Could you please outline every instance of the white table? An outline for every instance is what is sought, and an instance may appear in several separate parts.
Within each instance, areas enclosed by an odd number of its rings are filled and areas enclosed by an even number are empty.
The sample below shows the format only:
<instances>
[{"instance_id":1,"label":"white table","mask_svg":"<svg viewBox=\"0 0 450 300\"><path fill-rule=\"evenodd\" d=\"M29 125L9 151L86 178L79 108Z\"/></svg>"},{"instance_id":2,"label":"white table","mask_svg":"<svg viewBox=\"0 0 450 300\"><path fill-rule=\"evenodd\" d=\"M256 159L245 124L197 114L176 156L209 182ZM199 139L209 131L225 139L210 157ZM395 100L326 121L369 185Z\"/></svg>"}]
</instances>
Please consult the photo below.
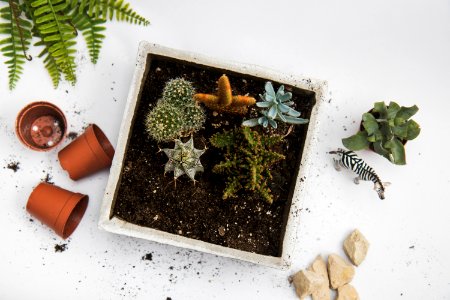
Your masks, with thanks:
<instances>
[{"instance_id":1,"label":"white table","mask_svg":"<svg viewBox=\"0 0 450 300\"><path fill-rule=\"evenodd\" d=\"M448 121L450 106L450 5L448 1L373 1L369 4L358 1L221 1L134 1L130 2L137 11L151 19L152 25L147 28L115 23L108 24L107 37L97 66L91 64L83 41L78 48L78 84L74 87L64 84L54 91L41 61L35 59L26 66L25 73L14 91L7 91L6 67L0 66L0 224L1 231L0 262L0 299L167 299L296 299L293 289L286 278L299 269L307 267L317 254L327 255L333 252L343 255L342 242L351 229L359 228L371 242L368 258L357 270L353 283L363 299L450 299L450 171ZM35 100L49 100L65 111L71 131L80 132L84 125L95 121L115 143L133 70L139 40L146 40L167 46L232 60L256 64L288 72L328 80L332 99L324 105L317 137L320 146L313 150L317 167L307 181L313 189L304 197L298 246L293 256L293 268L286 272L104 232L97 229L99 209L108 174L104 172L76 183L71 181L57 163L56 149L45 154L24 149L14 135L15 114L26 104ZM369 151L360 153L377 171L383 180L392 182L383 201L379 201L369 182L353 185L350 172L336 173L326 152L341 145L340 140L356 131L362 113L379 100L394 100L406 106L417 104L421 109L415 118L422 126L421 136L407 145L407 166L395 166ZM67 243L67 251L55 253L54 246L64 242L37 221L32 222L24 207L32 189L48 172L58 186L90 195L89 207L80 225ZM4 167L11 161L20 161L20 168L16 173ZM148 253L152 253L152 261L140 259Z\"/></svg>"}]
</instances>

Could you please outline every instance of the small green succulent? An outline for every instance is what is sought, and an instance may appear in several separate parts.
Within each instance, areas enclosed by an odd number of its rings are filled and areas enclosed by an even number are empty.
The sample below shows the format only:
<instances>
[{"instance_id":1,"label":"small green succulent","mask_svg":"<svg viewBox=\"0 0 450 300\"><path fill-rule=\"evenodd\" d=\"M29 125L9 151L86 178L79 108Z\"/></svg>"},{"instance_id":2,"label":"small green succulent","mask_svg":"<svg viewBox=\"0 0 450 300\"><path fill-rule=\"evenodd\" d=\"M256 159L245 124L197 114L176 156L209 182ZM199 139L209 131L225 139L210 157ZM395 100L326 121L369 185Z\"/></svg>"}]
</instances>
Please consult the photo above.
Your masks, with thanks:
<instances>
[{"instance_id":1,"label":"small green succulent","mask_svg":"<svg viewBox=\"0 0 450 300\"><path fill-rule=\"evenodd\" d=\"M190 82L181 78L176 78L167 82L164 88L162 98L158 101L156 106L147 114L145 121L146 130L152 138L159 142L175 140L173 139L187 136L199 130L204 124L206 117L203 108L194 100L193 96L195 91Z\"/></svg>"},{"instance_id":2,"label":"small green succulent","mask_svg":"<svg viewBox=\"0 0 450 300\"><path fill-rule=\"evenodd\" d=\"M415 139L420 133L420 125L410 118L417 113L418 109L416 105L409 107L400 106L394 102L390 102L388 106L383 102L377 102L371 111L362 115L362 122L363 130L350 137L342 139L342 142L345 147L353 151L371 148L377 153L383 156L395 164L400 165L406 164L404 142Z\"/></svg>"},{"instance_id":3,"label":"small green succulent","mask_svg":"<svg viewBox=\"0 0 450 300\"><path fill-rule=\"evenodd\" d=\"M175 146L173 149L167 148L161 150L168 156L169 160L165 165L164 173L173 172L175 181L179 176L186 174L191 180L195 182L195 176L197 172L203 172L204 170L200 160L200 157L207 149L201 150L195 148L192 136L185 144L180 139L175 139Z\"/></svg>"},{"instance_id":4,"label":"small green succulent","mask_svg":"<svg viewBox=\"0 0 450 300\"><path fill-rule=\"evenodd\" d=\"M247 127L240 127L232 130L214 134L209 141L214 147L225 150L224 159L225 160L214 166L213 173L224 174L226 183L225 189L223 193L223 199L235 197L239 190L244 189L253 192L258 192L265 201L270 204L274 201L270 188L270 184L272 176L270 167L278 161L285 159L285 156L277 152L273 151L273 147L283 141L283 136L279 135L264 135Z\"/></svg>"},{"instance_id":5,"label":"small green succulent","mask_svg":"<svg viewBox=\"0 0 450 300\"><path fill-rule=\"evenodd\" d=\"M276 94L271 82L266 82L265 87L265 92L263 95L259 95L262 101L256 103L256 106L266 109L261 112L262 117L246 120L241 125L251 127L258 125L266 127L270 124L273 128L277 128L276 120L291 124L306 124L309 120L298 117L302 114L290 107L295 103L291 101L293 93L284 91L284 85L281 85L278 89Z\"/></svg>"}]
</instances>

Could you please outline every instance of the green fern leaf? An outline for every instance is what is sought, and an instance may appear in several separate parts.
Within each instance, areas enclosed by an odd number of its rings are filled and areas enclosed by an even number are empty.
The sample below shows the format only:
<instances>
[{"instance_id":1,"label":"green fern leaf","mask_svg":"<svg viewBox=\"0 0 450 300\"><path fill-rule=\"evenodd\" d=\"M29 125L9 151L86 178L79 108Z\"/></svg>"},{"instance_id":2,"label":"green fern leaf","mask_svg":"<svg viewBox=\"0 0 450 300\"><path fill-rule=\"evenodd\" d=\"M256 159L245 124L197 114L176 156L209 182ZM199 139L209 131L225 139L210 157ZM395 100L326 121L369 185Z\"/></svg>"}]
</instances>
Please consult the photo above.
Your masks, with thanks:
<instances>
[{"instance_id":1,"label":"green fern leaf","mask_svg":"<svg viewBox=\"0 0 450 300\"><path fill-rule=\"evenodd\" d=\"M98 18L113 20L113 18L117 18L115 20L147 26L151 23L145 18L136 13L130 6L130 5L122 0L80 0L77 7L79 13L87 13L90 17L94 16ZM73 2L75 0L70 0Z\"/></svg>"},{"instance_id":2,"label":"green fern leaf","mask_svg":"<svg viewBox=\"0 0 450 300\"><path fill-rule=\"evenodd\" d=\"M64 75L65 79L73 84L76 82L74 53L77 51L74 49L75 43L76 31L70 21L71 17L64 12L71 3L65 0L36 0L31 3L32 12L34 17L38 32L46 46L43 50L48 52L52 57L57 67ZM51 61L50 59L43 63L47 64ZM52 72L54 73L54 68L51 63ZM55 82L54 77L51 79Z\"/></svg>"},{"instance_id":3,"label":"green fern leaf","mask_svg":"<svg viewBox=\"0 0 450 300\"><path fill-rule=\"evenodd\" d=\"M0 9L0 18L6 22L0 23L0 34L9 35L0 41L0 46L2 46L0 50L4 56L9 58L11 58L4 63L8 66L9 80L9 89L14 89L18 80L19 80L22 73L25 60L32 60L26 53L28 51L31 39L31 23L22 18L20 9L18 3L12 0L2 0L2 2L6 2L10 5Z\"/></svg>"},{"instance_id":4,"label":"green fern leaf","mask_svg":"<svg viewBox=\"0 0 450 300\"><path fill-rule=\"evenodd\" d=\"M107 29L103 26L100 26L107 21L94 17L90 17L84 12L80 14L76 9L72 18L72 22L76 29L81 31L86 41L92 63L95 65L98 59L103 40L106 36L101 33Z\"/></svg>"}]
</instances>

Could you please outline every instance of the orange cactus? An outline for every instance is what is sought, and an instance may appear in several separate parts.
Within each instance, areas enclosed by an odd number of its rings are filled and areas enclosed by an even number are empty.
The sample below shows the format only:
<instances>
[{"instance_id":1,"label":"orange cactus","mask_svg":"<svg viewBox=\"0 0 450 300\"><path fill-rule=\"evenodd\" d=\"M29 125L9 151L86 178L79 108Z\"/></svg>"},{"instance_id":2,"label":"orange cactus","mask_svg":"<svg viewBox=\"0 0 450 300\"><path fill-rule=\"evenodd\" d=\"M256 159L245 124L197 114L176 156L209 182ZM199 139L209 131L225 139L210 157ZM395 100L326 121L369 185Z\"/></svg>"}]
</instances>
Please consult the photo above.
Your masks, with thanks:
<instances>
[{"instance_id":1,"label":"orange cactus","mask_svg":"<svg viewBox=\"0 0 450 300\"><path fill-rule=\"evenodd\" d=\"M243 115L247 113L248 107L256 103L256 99L252 97L248 96L240 96L242 95L233 96L231 86L228 77L224 74L219 78L218 83L218 91L217 95L207 94L195 94L194 97L195 100L204 104L209 108L215 111Z\"/></svg>"}]
</instances>

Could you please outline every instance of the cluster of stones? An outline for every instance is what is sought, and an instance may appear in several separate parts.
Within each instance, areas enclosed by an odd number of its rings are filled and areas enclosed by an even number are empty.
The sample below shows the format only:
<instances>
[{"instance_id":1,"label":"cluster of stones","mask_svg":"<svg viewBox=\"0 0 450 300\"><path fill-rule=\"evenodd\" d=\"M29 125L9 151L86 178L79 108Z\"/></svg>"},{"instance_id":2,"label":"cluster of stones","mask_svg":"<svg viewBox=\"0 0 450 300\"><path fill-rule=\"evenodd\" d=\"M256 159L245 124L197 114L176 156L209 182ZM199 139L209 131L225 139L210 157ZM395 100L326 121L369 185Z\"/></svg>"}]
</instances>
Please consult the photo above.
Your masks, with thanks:
<instances>
[{"instance_id":1,"label":"cluster of stones","mask_svg":"<svg viewBox=\"0 0 450 300\"><path fill-rule=\"evenodd\" d=\"M308 296L312 296L312 300L330 300L331 294L331 289L337 290L337 295L336 300L360 300L359 296L356 290L350 283L354 277L355 271L354 265L359 266L365 258L369 247L369 243L359 230L355 229L346 239L343 246L345 252L352 263L351 264L337 254L330 254L328 257L328 266L320 254L307 269L298 272L290 278L294 284L298 296L301 300Z\"/></svg>"}]
</instances>

